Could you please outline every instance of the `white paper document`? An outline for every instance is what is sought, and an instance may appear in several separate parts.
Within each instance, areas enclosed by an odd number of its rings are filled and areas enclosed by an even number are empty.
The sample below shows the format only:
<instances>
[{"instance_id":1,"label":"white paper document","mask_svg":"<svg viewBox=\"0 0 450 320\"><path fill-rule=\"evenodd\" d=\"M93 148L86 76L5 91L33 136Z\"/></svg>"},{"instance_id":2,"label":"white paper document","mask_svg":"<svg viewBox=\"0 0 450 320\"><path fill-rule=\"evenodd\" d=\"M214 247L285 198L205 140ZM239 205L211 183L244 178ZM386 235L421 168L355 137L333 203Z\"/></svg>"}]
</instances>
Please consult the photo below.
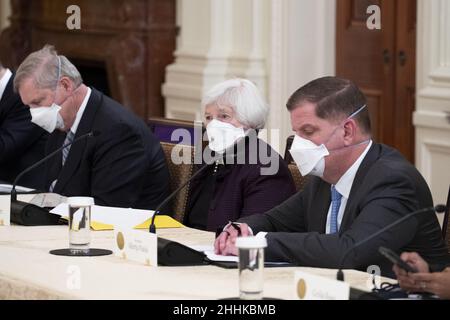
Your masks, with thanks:
<instances>
[{"instance_id":1,"label":"white paper document","mask_svg":"<svg viewBox=\"0 0 450 320\"><path fill-rule=\"evenodd\" d=\"M67 197L65 197L55 193L39 193L41 194L37 194L31 199L30 203L44 208L53 208L59 205L59 204L67 202Z\"/></svg>"},{"instance_id":2,"label":"white paper document","mask_svg":"<svg viewBox=\"0 0 450 320\"><path fill-rule=\"evenodd\" d=\"M95 205L91 209L91 220L93 221L111 225L116 226L122 228L132 228L144 222L152 217L155 211L149 210L142 210L127 208L108 207ZM64 217L68 217L68 203L62 203L49 212L60 215Z\"/></svg>"},{"instance_id":3,"label":"white paper document","mask_svg":"<svg viewBox=\"0 0 450 320\"><path fill-rule=\"evenodd\" d=\"M238 257L236 256L229 256L219 255L215 254L214 247L213 245L194 245L189 247L197 251L203 252L207 257L209 260L219 262L234 262L238 263ZM265 265L275 267L280 266L278 267L286 266L290 266L290 263L286 262L267 262L266 260Z\"/></svg>"},{"instance_id":4,"label":"white paper document","mask_svg":"<svg viewBox=\"0 0 450 320\"><path fill-rule=\"evenodd\" d=\"M10 193L12 189L12 185L8 184L0 184L0 193ZM35 190L33 189L32 189L20 186L16 186L16 191L19 192L31 192Z\"/></svg>"},{"instance_id":5,"label":"white paper document","mask_svg":"<svg viewBox=\"0 0 450 320\"><path fill-rule=\"evenodd\" d=\"M214 246L206 246L202 245L204 246L189 246L194 250L202 252L206 255L208 259L212 261L225 262L238 262L238 257L236 256L230 256L218 255L214 253Z\"/></svg>"}]
</instances>

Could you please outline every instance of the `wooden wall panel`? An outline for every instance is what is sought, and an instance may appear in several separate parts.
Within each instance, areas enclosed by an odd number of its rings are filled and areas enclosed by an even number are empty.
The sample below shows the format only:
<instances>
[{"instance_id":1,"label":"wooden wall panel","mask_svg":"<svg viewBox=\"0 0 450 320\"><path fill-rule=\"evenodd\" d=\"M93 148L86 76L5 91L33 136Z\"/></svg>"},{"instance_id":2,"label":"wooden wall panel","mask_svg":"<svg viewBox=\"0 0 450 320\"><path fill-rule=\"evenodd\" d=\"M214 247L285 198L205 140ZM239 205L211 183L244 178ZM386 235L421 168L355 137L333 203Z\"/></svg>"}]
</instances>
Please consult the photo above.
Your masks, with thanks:
<instances>
[{"instance_id":1,"label":"wooden wall panel","mask_svg":"<svg viewBox=\"0 0 450 320\"><path fill-rule=\"evenodd\" d=\"M12 5L12 13L11 26L3 32L0 38L0 57L6 65L16 68L29 53L40 48L47 43L55 45L59 52L78 63L87 62L81 67L86 68L91 64L105 67L107 82L112 97L131 109L142 118L164 115L164 101L161 94L161 86L164 81L165 67L173 61L173 54L175 47L176 28L175 21L175 0L104 0L100 1L82 0L13 0ZM81 30L70 30L66 27L67 7L74 4L81 8Z\"/></svg>"}]
</instances>

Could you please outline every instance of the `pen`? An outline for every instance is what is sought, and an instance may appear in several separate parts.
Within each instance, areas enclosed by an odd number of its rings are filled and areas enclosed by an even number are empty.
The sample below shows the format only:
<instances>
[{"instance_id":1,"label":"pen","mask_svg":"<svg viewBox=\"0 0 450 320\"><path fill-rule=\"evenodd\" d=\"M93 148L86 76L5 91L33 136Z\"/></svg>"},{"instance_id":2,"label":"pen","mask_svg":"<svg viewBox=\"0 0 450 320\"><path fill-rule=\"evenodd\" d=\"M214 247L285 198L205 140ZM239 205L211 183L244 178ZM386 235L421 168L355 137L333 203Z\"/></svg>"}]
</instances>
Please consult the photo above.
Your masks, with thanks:
<instances>
[{"instance_id":1,"label":"pen","mask_svg":"<svg viewBox=\"0 0 450 320\"><path fill-rule=\"evenodd\" d=\"M241 231L240 226L238 223L232 222L230 220L230 224L236 231L237 229L238 235L239 236L241 235Z\"/></svg>"}]
</instances>

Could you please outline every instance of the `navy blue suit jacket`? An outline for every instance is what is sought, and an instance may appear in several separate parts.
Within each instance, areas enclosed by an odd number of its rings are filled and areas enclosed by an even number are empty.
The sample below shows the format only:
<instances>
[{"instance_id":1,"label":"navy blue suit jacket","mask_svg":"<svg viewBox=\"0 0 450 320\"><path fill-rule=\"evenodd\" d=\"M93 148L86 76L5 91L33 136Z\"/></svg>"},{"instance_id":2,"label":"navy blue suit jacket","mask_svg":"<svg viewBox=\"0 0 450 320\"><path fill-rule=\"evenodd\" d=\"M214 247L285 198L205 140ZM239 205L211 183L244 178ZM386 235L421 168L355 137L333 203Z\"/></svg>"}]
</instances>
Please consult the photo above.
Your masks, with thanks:
<instances>
[{"instance_id":1,"label":"navy blue suit jacket","mask_svg":"<svg viewBox=\"0 0 450 320\"><path fill-rule=\"evenodd\" d=\"M169 193L169 173L164 154L159 142L144 122L123 106L93 88L92 92L78 127L75 138L92 131L100 131L99 136L78 141L71 146L65 165L62 168L62 152L48 162L46 185L47 189L53 181L57 179L54 192L67 196L90 196L95 198L95 203L99 205L148 209L154 209ZM50 135L47 147L47 154L62 146L67 133L56 131Z\"/></svg>"},{"instance_id":2,"label":"navy blue suit jacket","mask_svg":"<svg viewBox=\"0 0 450 320\"><path fill-rule=\"evenodd\" d=\"M11 77L3 94L0 101L0 180L5 182L12 183L18 173L39 160L44 157L47 134L44 130L31 122L31 115L27 106L23 105L19 95L14 92L13 87L13 77ZM19 181L19 185L41 189L43 189L45 180L41 170L37 169L28 173Z\"/></svg>"},{"instance_id":3,"label":"navy blue suit jacket","mask_svg":"<svg viewBox=\"0 0 450 320\"><path fill-rule=\"evenodd\" d=\"M238 221L248 223L254 232L266 231L268 244L266 251L266 258L271 261L287 261L304 266L328 268L338 268L343 254L357 242L362 240L389 224L416 210L433 206L431 193L425 181L416 168L406 161L399 152L387 146L374 143L365 157L358 170L354 180L339 231L335 234L325 234L328 210L331 202L330 185L318 177L311 177L303 191L296 194L280 205L262 215L246 217ZM435 213L429 212L410 219L360 247L349 254L343 266L347 268L365 269L371 265L378 265L383 275L392 276L392 264L377 252L381 245L390 248L398 253L405 251L416 251L430 264L447 264L450 258L443 240L441 230Z\"/></svg>"}]
</instances>

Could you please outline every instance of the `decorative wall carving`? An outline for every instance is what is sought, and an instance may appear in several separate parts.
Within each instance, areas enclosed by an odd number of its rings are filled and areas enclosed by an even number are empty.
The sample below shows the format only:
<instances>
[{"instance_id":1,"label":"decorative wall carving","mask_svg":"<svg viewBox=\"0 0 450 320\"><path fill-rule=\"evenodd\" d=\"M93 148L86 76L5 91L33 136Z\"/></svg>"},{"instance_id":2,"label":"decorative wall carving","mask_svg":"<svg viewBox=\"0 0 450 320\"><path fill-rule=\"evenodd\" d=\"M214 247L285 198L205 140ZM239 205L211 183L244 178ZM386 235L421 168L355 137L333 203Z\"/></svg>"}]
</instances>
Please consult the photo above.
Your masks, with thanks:
<instances>
[{"instance_id":1,"label":"decorative wall carving","mask_svg":"<svg viewBox=\"0 0 450 320\"><path fill-rule=\"evenodd\" d=\"M98 62L106 67L109 88L112 97L131 109L142 118L164 115L164 101L161 95L161 85L164 81L165 67L173 61L176 34L175 15L175 0L104 0L100 1L78 0L11 0L12 9L11 24L0 36L0 59L9 67L16 68L29 53L40 48L47 43L55 45L60 53L73 60ZM81 10L81 30L69 30L66 26L66 20L69 16L66 12L68 5L78 5Z\"/></svg>"}]
</instances>

